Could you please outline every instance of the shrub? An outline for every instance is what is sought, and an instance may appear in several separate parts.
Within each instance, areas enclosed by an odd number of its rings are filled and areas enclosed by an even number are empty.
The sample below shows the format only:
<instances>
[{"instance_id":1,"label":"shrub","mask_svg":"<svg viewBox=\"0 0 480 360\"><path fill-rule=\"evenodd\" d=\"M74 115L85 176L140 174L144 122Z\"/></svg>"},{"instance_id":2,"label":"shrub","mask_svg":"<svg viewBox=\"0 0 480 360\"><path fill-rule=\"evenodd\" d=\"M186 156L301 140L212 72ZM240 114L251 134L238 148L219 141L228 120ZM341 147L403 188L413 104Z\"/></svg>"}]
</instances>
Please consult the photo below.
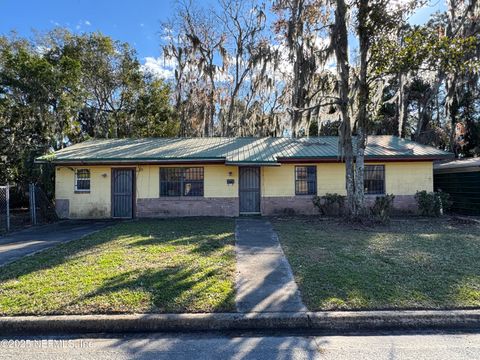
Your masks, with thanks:
<instances>
[{"instance_id":1,"label":"shrub","mask_svg":"<svg viewBox=\"0 0 480 360\"><path fill-rule=\"evenodd\" d=\"M343 214L344 212L345 198L347 197L335 193L333 194L328 193L323 196L316 196L312 199L314 204L319 210L322 215L331 216L338 216Z\"/></svg>"},{"instance_id":2,"label":"shrub","mask_svg":"<svg viewBox=\"0 0 480 360\"><path fill-rule=\"evenodd\" d=\"M415 196L420 214L424 216L438 216L443 215L444 211L448 210L452 204L449 198L449 194L441 191L437 192L418 191Z\"/></svg>"},{"instance_id":3,"label":"shrub","mask_svg":"<svg viewBox=\"0 0 480 360\"><path fill-rule=\"evenodd\" d=\"M393 205L395 196L391 194L388 194L384 196L377 196L374 204L371 209L372 214L379 220L383 223L387 223L390 219L390 215L393 209Z\"/></svg>"}]
</instances>

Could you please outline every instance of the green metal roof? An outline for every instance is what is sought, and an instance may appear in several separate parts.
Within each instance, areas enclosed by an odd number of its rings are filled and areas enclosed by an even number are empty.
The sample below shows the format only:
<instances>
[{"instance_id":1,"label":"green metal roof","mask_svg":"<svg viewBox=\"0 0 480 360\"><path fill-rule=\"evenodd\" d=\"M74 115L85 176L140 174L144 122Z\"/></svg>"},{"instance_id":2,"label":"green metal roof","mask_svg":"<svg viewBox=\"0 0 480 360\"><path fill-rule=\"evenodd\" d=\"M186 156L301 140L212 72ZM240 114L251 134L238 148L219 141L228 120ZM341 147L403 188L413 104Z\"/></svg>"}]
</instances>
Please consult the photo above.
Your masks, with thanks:
<instances>
[{"instance_id":1,"label":"green metal roof","mask_svg":"<svg viewBox=\"0 0 480 360\"><path fill-rule=\"evenodd\" d=\"M327 159L334 160L339 157L338 137L280 138L269 137L259 138L250 137L228 138L212 137L210 138L152 138L130 139L110 139L86 141L38 158L37 162L51 161L55 163L68 163L147 162L161 162L165 161L178 162L187 161L196 162L217 161L229 164L276 164L281 161L299 159L323 160ZM418 159L422 158L435 159L451 158L453 154L431 147L393 136L369 136L366 151L366 159Z\"/></svg>"}]
</instances>

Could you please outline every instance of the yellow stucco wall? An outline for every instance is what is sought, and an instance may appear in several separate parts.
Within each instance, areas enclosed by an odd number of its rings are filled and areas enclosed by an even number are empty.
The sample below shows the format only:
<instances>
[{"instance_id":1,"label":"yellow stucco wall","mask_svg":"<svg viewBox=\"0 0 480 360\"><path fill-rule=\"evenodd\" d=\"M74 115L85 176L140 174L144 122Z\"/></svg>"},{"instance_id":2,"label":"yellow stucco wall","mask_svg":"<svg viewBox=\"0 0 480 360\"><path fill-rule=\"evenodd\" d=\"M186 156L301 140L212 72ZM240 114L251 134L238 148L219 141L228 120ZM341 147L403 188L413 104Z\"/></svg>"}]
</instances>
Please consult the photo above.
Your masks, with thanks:
<instances>
[{"instance_id":1,"label":"yellow stucco wall","mask_svg":"<svg viewBox=\"0 0 480 360\"><path fill-rule=\"evenodd\" d=\"M385 163L385 185L387 194L402 195L413 195L418 191L424 190L429 191L433 191L433 165L431 161L429 162L411 162Z\"/></svg>"},{"instance_id":2,"label":"yellow stucco wall","mask_svg":"<svg viewBox=\"0 0 480 360\"><path fill-rule=\"evenodd\" d=\"M111 166L82 166L74 167L58 166L56 169L56 175L55 179L56 187L56 199L69 200L69 218L106 218L110 217L111 211ZM204 197L238 197L238 167L221 165L203 165L204 171ZM133 168L136 168L136 198L159 198L159 165L141 165ZM89 193L75 193L75 169L90 169L91 177L91 189ZM227 185L227 179L234 179L234 185Z\"/></svg>"},{"instance_id":3,"label":"yellow stucco wall","mask_svg":"<svg viewBox=\"0 0 480 360\"><path fill-rule=\"evenodd\" d=\"M385 180L386 192L390 194L401 195L414 195L417 191L422 190L433 191L433 169L432 162L389 162L387 163L374 163L385 165ZM283 196L295 196L295 164L284 164L280 166L262 167L262 196L268 197ZM346 194L345 183L345 164L341 163L320 163L315 165L317 166L317 194L322 195L330 193ZM305 166L316 164L300 164Z\"/></svg>"},{"instance_id":4,"label":"yellow stucco wall","mask_svg":"<svg viewBox=\"0 0 480 360\"><path fill-rule=\"evenodd\" d=\"M287 196L295 196L295 164L284 164L280 166L262 168L262 196L268 197ZM321 164L298 164L302 166L316 165L317 169L317 192L320 196L326 193L332 193L345 194L345 168L344 164L336 163L323 163Z\"/></svg>"},{"instance_id":5,"label":"yellow stucco wall","mask_svg":"<svg viewBox=\"0 0 480 360\"><path fill-rule=\"evenodd\" d=\"M204 197L238 197L238 167L221 165L198 165L204 168ZM154 165L147 165L143 166L139 166L137 173L137 198L158 198L160 193L160 185L159 181L160 167L177 167L180 165L168 165L164 166ZM234 185L227 185L227 179L234 179ZM193 165L185 165L185 167L191 166Z\"/></svg>"},{"instance_id":6,"label":"yellow stucco wall","mask_svg":"<svg viewBox=\"0 0 480 360\"><path fill-rule=\"evenodd\" d=\"M346 195L345 180L345 164L341 163L325 163L317 165L317 195L324 195L327 193L336 193L342 195Z\"/></svg>"},{"instance_id":7,"label":"yellow stucco wall","mask_svg":"<svg viewBox=\"0 0 480 360\"><path fill-rule=\"evenodd\" d=\"M204 197L238 197L238 167L234 166L215 165L205 166L204 173ZM227 179L234 179L234 185L227 185Z\"/></svg>"},{"instance_id":8,"label":"yellow stucco wall","mask_svg":"<svg viewBox=\"0 0 480 360\"><path fill-rule=\"evenodd\" d=\"M60 166L56 168L55 184L56 199L69 200L69 218L109 218L111 210L111 171L110 167L91 166L71 167L66 167ZM75 168L84 169L90 169L91 185L90 193L75 193Z\"/></svg>"},{"instance_id":9,"label":"yellow stucco wall","mask_svg":"<svg viewBox=\"0 0 480 360\"><path fill-rule=\"evenodd\" d=\"M74 193L74 167L59 166L56 170L56 199L62 199L69 200L70 218L110 218L111 206L111 167L101 166L82 166L76 168L88 168L91 172L91 193ZM395 195L413 195L420 190L433 191L433 169L432 162L400 162L398 163L385 163L385 172L386 192ZM238 167L221 165L203 165L204 169L204 197L238 197ZM295 164L284 164L280 166L261 167L261 193L263 197L295 196ZM318 163L317 168L317 194L322 195L329 193L345 194L345 166L341 163ZM159 198L159 165L141 165L136 167L136 198ZM234 185L227 185L227 179L234 179Z\"/></svg>"},{"instance_id":10,"label":"yellow stucco wall","mask_svg":"<svg viewBox=\"0 0 480 360\"><path fill-rule=\"evenodd\" d=\"M261 195L265 197L286 196L293 196L295 191L294 187L295 175L294 170L294 166L289 164L285 164L280 166L261 167Z\"/></svg>"},{"instance_id":11,"label":"yellow stucco wall","mask_svg":"<svg viewBox=\"0 0 480 360\"><path fill-rule=\"evenodd\" d=\"M137 170L136 177L137 194L137 198L155 198L159 197L159 166L145 166L141 165Z\"/></svg>"}]
</instances>

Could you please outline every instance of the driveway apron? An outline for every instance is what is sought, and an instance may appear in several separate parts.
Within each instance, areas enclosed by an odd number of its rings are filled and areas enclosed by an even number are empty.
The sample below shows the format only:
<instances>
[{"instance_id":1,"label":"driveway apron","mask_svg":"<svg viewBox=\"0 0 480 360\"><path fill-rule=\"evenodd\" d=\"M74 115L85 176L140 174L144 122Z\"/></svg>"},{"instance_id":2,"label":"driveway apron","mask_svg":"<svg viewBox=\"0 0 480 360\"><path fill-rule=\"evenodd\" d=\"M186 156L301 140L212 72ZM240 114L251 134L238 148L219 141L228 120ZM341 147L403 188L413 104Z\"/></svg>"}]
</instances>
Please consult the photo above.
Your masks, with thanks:
<instances>
[{"instance_id":1,"label":"driveway apron","mask_svg":"<svg viewBox=\"0 0 480 360\"><path fill-rule=\"evenodd\" d=\"M0 237L0 266L7 264L20 258L59 244L84 237L115 223L108 220L103 221L99 220L82 220L74 221L72 220L49 224L41 226L34 226L8 235L4 237Z\"/></svg>"},{"instance_id":2,"label":"driveway apron","mask_svg":"<svg viewBox=\"0 0 480 360\"><path fill-rule=\"evenodd\" d=\"M277 235L274 231L270 222L263 219L243 218L236 221L236 254L237 262L236 285L236 304L238 312L294 312L307 310L302 301L289 264L280 245Z\"/></svg>"}]
</instances>

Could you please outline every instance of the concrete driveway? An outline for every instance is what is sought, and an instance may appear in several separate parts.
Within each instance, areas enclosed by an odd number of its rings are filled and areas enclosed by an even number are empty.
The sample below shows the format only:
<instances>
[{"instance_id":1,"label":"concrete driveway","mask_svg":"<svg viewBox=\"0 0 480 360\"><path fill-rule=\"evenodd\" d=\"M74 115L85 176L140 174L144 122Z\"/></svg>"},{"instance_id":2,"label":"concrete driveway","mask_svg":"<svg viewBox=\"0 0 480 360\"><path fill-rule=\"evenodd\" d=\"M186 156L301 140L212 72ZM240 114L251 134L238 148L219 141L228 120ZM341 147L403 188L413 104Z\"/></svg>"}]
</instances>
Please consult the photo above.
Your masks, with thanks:
<instances>
[{"instance_id":1,"label":"concrete driveway","mask_svg":"<svg viewBox=\"0 0 480 360\"><path fill-rule=\"evenodd\" d=\"M78 239L114 224L115 222L111 220L72 220L70 221L62 221L57 223L40 226L36 226L0 237L0 266L4 265L25 256L56 245L65 242Z\"/></svg>"}]
</instances>

